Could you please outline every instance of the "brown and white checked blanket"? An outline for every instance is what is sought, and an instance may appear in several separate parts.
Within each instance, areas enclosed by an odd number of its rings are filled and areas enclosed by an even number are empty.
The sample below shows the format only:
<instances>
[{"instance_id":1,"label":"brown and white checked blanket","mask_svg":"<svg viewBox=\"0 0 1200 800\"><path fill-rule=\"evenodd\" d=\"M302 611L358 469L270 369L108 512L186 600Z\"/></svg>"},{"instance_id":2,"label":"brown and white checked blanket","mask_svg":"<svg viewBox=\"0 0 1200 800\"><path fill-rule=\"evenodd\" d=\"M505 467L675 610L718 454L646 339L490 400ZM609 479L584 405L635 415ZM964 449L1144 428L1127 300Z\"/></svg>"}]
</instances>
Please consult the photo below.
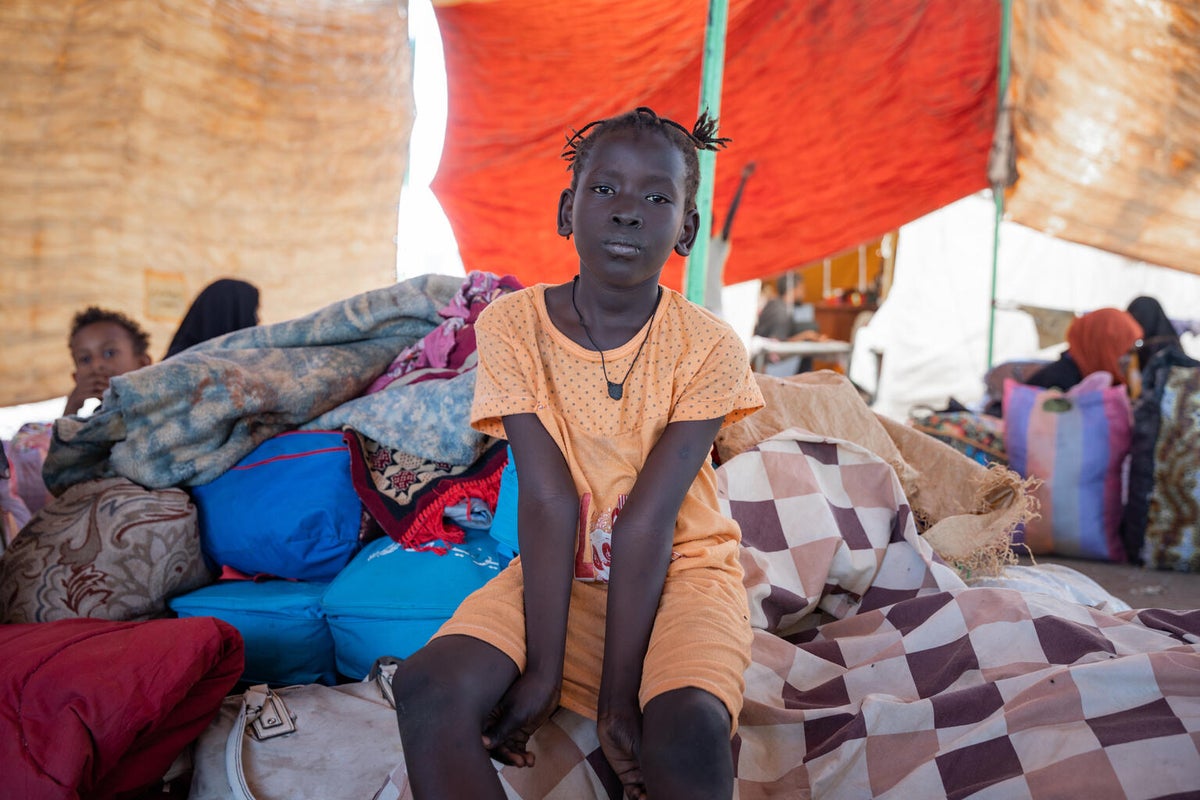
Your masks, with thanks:
<instances>
[{"instance_id":1,"label":"brown and white checked blanket","mask_svg":"<svg viewBox=\"0 0 1200 800\"><path fill-rule=\"evenodd\" d=\"M1200 785L1200 611L1135 610L1114 615L1042 594L994 588L967 588L918 535L898 480L889 465L862 447L792 429L723 464L718 474L723 505L743 527L743 559L755 633L744 706L733 743L739 800L759 798L1135 798L1198 797ZM621 790L600 752L593 723L561 709L532 739L537 767L499 769L509 798L619 798ZM380 800L410 797L403 763L376 796Z\"/></svg>"}]
</instances>

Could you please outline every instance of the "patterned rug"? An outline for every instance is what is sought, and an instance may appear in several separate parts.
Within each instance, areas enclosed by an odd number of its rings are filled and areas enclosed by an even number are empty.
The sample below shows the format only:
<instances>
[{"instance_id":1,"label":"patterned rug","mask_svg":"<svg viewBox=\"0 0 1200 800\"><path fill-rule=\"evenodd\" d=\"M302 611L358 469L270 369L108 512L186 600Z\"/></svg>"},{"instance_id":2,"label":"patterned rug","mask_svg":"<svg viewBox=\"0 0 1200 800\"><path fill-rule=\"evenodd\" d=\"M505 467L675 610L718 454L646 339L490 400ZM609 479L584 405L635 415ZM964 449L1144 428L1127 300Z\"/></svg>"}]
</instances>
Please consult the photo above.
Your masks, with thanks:
<instances>
[{"instance_id":1,"label":"patterned rug","mask_svg":"<svg viewBox=\"0 0 1200 800\"><path fill-rule=\"evenodd\" d=\"M351 451L351 473L355 489L368 512L388 536L408 548L446 553L448 544L462 544L465 531L444 518L445 508L465 500L485 502L491 510L495 509L501 473L507 460L506 441L494 440L479 459L466 466L432 461L382 445L355 431L347 430L344 434Z\"/></svg>"}]
</instances>

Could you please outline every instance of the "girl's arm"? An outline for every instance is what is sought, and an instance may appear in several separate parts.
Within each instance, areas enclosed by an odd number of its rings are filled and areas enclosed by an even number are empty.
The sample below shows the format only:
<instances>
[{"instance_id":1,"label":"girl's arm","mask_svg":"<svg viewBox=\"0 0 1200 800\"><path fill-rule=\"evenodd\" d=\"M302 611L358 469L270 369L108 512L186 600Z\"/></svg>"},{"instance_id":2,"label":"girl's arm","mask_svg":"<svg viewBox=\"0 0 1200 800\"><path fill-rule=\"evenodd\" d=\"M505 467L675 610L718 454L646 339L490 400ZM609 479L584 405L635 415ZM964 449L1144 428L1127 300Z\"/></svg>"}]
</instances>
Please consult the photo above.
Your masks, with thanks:
<instances>
[{"instance_id":1,"label":"girl's arm","mask_svg":"<svg viewBox=\"0 0 1200 800\"><path fill-rule=\"evenodd\" d=\"M557 445L534 413L505 416L504 423L520 476L518 502L518 539L524 577L527 649L527 672L534 671L561 679L565 646L567 615L574 568L575 543L579 506L579 497L565 459Z\"/></svg>"},{"instance_id":2,"label":"girl's arm","mask_svg":"<svg viewBox=\"0 0 1200 800\"><path fill-rule=\"evenodd\" d=\"M532 766L533 756L525 750L529 738L557 708L561 690L567 619L574 568L575 534L580 501L563 454L535 414L506 415L503 420L519 473L518 516L518 536L524 580L524 598L527 666L490 715L484 730L484 744L500 761L521 766Z\"/></svg>"},{"instance_id":3,"label":"girl's arm","mask_svg":"<svg viewBox=\"0 0 1200 800\"><path fill-rule=\"evenodd\" d=\"M612 538L612 559L607 607L606 636L598 710L599 717L636 715L643 664L671 554L675 525L681 504L709 453L723 418L669 423L650 453L619 516Z\"/></svg>"}]
</instances>

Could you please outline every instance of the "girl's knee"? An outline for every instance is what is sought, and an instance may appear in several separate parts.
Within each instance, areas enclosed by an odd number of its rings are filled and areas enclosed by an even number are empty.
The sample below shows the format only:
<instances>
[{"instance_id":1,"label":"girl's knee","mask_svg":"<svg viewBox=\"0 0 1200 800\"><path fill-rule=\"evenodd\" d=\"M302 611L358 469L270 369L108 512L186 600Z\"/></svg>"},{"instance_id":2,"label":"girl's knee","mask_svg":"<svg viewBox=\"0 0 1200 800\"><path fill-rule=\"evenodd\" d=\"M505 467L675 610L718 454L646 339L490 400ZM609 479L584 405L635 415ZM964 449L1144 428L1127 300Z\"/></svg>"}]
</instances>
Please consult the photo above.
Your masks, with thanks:
<instances>
[{"instance_id":1,"label":"girl's knee","mask_svg":"<svg viewBox=\"0 0 1200 800\"><path fill-rule=\"evenodd\" d=\"M516 667L508 658L489 645L463 637L448 637L435 640L400 663L392 679L392 687L398 715L429 711L472 714L480 718L490 710L516 676Z\"/></svg>"},{"instance_id":2,"label":"girl's knee","mask_svg":"<svg viewBox=\"0 0 1200 800\"><path fill-rule=\"evenodd\" d=\"M729 714L723 703L713 695L700 689L680 689L656 697L647 704L644 715L642 759L649 786L653 774L673 785L695 782L700 785L711 782L719 785L732 782L732 751L730 745L731 722Z\"/></svg>"},{"instance_id":3,"label":"girl's knee","mask_svg":"<svg viewBox=\"0 0 1200 800\"><path fill-rule=\"evenodd\" d=\"M397 709L428 704L443 707L450 707L460 704L472 696L472 687L475 682L464 662L441 658L419 651L398 666L392 680L392 687Z\"/></svg>"},{"instance_id":4,"label":"girl's knee","mask_svg":"<svg viewBox=\"0 0 1200 800\"><path fill-rule=\"evenodd\" d=\"M442 693L451 692L452 688L446 681L446 673L419 659L413 658L399 664L392 678L392 688L397 710L411 706L422 700L438 702ZM441 680L437 679L440 671Z\"/></svg>"},{"instance_id":5,"label":"girl's knee","mask_svg":"<svg viewBox=\"0 0 1200 800\"><path fill-rule=\"evenodd\" d=\"M731 721L729 713L723 702L710 692L695 687L688 687L670 691L651 699L644 710L645 725L652 729L662 728L674 738L687 735L688 731L695 731L696 735L706 737L717 735L728 741L731 731Z\"/></svg>"}]
</instances>

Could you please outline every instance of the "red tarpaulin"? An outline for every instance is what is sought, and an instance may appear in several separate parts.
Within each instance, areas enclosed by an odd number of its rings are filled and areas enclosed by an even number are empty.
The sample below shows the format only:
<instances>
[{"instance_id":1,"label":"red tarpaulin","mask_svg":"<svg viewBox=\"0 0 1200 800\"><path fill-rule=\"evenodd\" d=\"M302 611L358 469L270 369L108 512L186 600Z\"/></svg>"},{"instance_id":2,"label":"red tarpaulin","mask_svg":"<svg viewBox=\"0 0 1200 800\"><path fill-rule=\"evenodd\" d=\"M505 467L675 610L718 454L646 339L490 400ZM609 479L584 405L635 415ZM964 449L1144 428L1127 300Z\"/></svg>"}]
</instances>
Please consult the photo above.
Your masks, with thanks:
<instances>
[{"instance_id":1,"label":"red tarpaulin","mask_svg":"<svg viewBox=\"0 0 1200 800\"><path fill-rule=\"evenodd\" d=\"M719 226L745 163L758 162L738 213L725 283L778 273L869 240L987 185L986 162L994 124L1001 5L994 0L730 0L720 132L734 141L718 158L714 203ZM433 188L453 225L466 268L513 273L525 283L565 280L578 269L573 247L555 234L556 199L570 178L557 154L570 128L644 104L689 126L697 114L707 0L623 4L602 0L506 0L454 3L434 1L445 46L449 90L447 140ZM684 261L673 257L664 274L664 283L679 289Z\"/></svg>"}]
</instances>

